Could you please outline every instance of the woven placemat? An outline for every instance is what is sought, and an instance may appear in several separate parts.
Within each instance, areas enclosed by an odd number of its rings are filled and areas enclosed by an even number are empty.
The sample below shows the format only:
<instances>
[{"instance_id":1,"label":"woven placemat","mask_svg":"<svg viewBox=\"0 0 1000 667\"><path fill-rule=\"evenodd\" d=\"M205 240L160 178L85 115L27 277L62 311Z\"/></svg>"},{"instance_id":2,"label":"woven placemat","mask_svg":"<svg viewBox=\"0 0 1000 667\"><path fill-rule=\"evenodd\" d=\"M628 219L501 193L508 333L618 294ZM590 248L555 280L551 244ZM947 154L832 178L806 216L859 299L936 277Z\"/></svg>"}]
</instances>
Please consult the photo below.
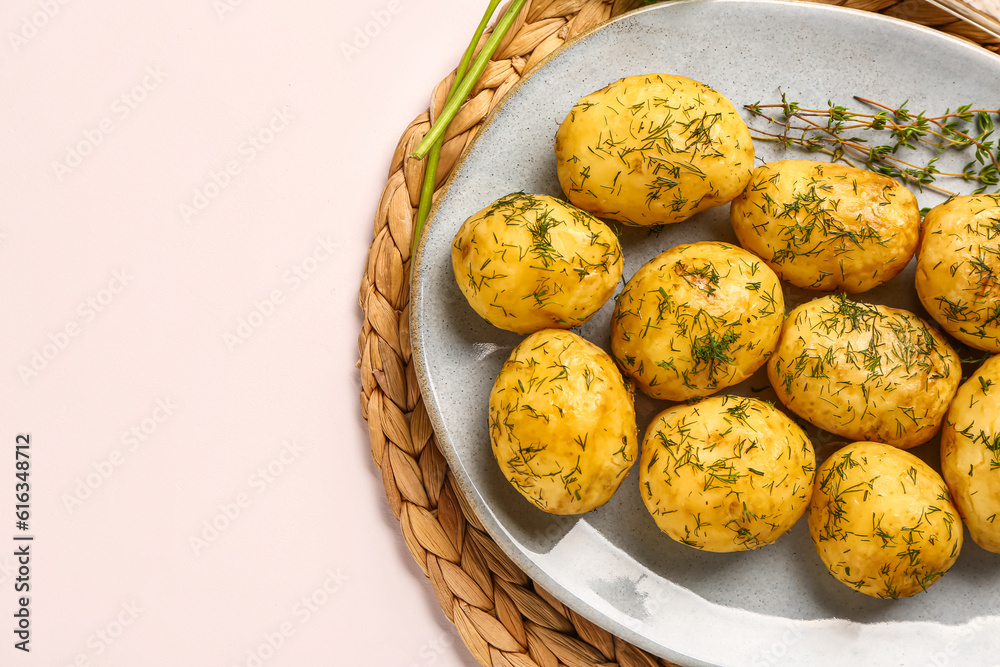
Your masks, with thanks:
<instances>
[{"instance_id":1,"label":"woven placemat","mask_svg":"<svg viewBox=\"0 0 1000 667\"><path fill-rule=\"evenodd\" d=\"M371 244L358 299L365 318L359 340L362 415L368 423L372 456L381 473L389 506L400 524L403 538L415 561L424 571L447 619L453 623L472 656L482 665L496 667L586 667L619 665L623 667L677 666L641 650L580 617L528 578L501 550L470 511L438 447L418 387L411 354L409 325L410 259L415 214L424 173L424 162L408 157L442 107L454 76L453 71L432 90L430 108L406 127L393 156L387 181L378 205ZM441 186L489 111L524 74L565 41L641 4L643 0L537 0L527 2L463 107L449 127L436 175L437 188ZM1000 51L1000 41L922 0L838 0L828 3L882 13L930 26Z\"/></svg>"}]
</instances>

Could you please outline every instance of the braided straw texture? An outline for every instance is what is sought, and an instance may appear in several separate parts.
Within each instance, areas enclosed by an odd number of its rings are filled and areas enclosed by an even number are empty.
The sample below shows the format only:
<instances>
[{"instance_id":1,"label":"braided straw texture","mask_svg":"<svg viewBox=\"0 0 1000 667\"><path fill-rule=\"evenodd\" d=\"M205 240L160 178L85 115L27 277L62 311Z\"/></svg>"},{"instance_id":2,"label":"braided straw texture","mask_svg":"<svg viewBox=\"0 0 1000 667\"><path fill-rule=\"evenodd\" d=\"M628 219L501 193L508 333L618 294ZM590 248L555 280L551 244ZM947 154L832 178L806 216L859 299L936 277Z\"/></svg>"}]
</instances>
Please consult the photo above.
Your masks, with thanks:
<instances>
[{"instance_id":1,"label":"braided straw texture","mask_svg":"<svg viewBox=\"0 0 1000 667\"><path fill-rule=\"evenodd\" d=\"M387 181L378 205L371 244L358 298L365 318L359 340L362 415L368 423L372 456L381 473L389 506L399 522L405 544L426 575L446 617L453 623L471 654L481 665L493 667L636 667L677 666L649 654L583 619L529 579L496 545L468 507L437 444L420 392L411 356L409 322L409 267L415 216L425 165L409 156L443 106L454 76L453 71L432 90L430 109L412 121L404 131L393 156ZM641 0L534 0L527 3L448 130L436 175L436 187L440 187L488 113L523 74L567 40L641 4ZM931 26L1000 52L1000 42L921 0L834 0L830 3L874 11Z\"/></svg>"}]
</instances>

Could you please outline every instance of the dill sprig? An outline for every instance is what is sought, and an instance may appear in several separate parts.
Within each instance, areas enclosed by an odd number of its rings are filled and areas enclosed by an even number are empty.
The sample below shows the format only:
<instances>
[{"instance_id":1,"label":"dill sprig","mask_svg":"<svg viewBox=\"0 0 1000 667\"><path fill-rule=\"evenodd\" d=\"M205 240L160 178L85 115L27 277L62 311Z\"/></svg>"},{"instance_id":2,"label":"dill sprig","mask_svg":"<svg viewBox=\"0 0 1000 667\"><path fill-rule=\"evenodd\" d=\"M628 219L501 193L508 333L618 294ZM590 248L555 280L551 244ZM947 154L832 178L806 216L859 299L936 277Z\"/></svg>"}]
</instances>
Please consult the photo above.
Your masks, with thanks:
<instances>
[{"instance_id":1,"label":"dill sprig","mask_svg":"<svg viewBox=\"0 0 1000 667\"><path fill-rule=\"evenodd\" d=\"M769 126L779 126L777 132L751 128L753 139L777 142L786 148L792 146L829 155L832 159L880 173L920 188L927 188L950 195L957 193L936 184L939 178L944 177L977 184L973 194L983 193L1000 183L1000 146L995 136L994 117L1000 118L1000 109L975 108L969 103L939 115L929 115L925 110L915 114L907 108L907 101L895 108L855 95L855 101L872 108L870 114L828 102L827 109L811 109L791 101L782 92L781 103L744 105L753 117L766 120ZM965 164L961 172L944 172L937 167L937 160L947 150L971 151L975 157ZM935 155L925 161L911 161L900 156L922 147L930 149Z\"/></svg>"}]
</instances>

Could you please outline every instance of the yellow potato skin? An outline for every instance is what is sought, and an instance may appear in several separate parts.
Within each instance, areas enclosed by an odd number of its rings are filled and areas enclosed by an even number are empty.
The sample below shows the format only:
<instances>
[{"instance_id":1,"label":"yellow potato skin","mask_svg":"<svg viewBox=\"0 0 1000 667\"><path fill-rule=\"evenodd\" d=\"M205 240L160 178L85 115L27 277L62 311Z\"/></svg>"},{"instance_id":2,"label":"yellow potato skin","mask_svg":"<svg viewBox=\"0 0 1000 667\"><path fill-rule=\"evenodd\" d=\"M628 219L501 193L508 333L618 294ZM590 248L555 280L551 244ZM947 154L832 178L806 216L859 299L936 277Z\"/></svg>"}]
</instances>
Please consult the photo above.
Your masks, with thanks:
<instances>
[{"instance_id":1,"label":"yellow potato skin","mask_svg":"<svg viewBox=\"0 0 1000 667\"><path fill-rule=\"evenodd\" d=\"M1000 356L993 356L985 362L959 389L949 409L942 428L941 447L942 473L973 541L985 550L1000 554L1000 424Z\"/></svg>"},{"instance_id":2,"label":"yellow potato skin","mask_svg":"<svg viewBox=\"0 0 1000 667\"><path fill-rule=\"evenodd\" d=\"M792 411L818 427L852 440L872 440L907 449L928 441L938 430L961 379L960 357L937 331L909 311L854 301L841 294L816 298L793 309L785 323L775 352L768 361L768 377L780 400Z\"/></svg>"},{"instance_id":3,"label":"yellow potato skin","mask_svg":"<svg viewBox=\"0 0 1000 667\"><path fill-rule=\"evenodd\" d=\"M812 446L802 429L783 413L759 399L717 395L692 404L671 407L658 415L647 430L642 445L639 472L640 493L647 509L663 532L680 542L705 551L730 552L750 550L773 543L803 515L812 493L816 461Z\"/></svg>"},{"instance_id":4,"label":"yellow potato skin","mask_svg":"<svg viewBox=\"0 0 1000 667\"><path fill-rule=\"evenodd\" d=\"M452 266L457 283L473 310L498 328L524 334L547 328L569 328L585 322L611 297L622 275L623 266L621 246L615 233L602 221L551 196L520 193L513 193L498 200L465 221L456 234L452 244Z\"/></svg>"},{"instance_id":5,"label":"yellow potato skin","mask_svg":"<svg viewBox=\"0 0 1000 667\"><path fill-rule=\"evenodd\" d=\"M950 500L948 489L940 475L913 454L882 443L855 442L834 453L819 467L807 517L810 534L820 557L833 576L850 587L872 597L893 599L913 596L936 582L957 561L963 542L963 528L957 510Z\"/></svg>"},{"instance_id":6,"label":"yellow potato skin","mask_svg":"<svg viewBox=\"0 0 1000 667\"><path fill-rule=\"evenodd\" d=\"M757 167L752 174L749 185L730 205L730 220L741 245L764 259L781 278L798 287L828 291L864 292L891 279L907 265L916 250L920 231L920 212L915 196L896 180L880 174L846 165L805 160L780 160Z\"/></svg>"},{"instance_id":7,"label":"yellow potato skin","mask_svg":"<svg viewBox=\"0 0 1000 667\"><path fill-rule=\"evenodd\" d=\"M633 396L611 358L600 348L572 332L552 329L533 333L515 348L499 373L489 399L489 430L493 453L504 475L520 494L540 509L553 514L580 514L601 506L610 499L626 476L638 456L638 441Z\"/></svg>"},{"instance_id":8,"label":"yellow potato skin","mask_svg":"<svg viewBox=\"0 0 1000 667\"><path fill-rule=\"evenodd\" d=\"M655 398L676 401L708 395L746 379L762 366L776 345L784 315L784 299L778 278L759 258L736 246L719 242L700 242L676 246L658 255L640 268L617 297L611 325L611 351L620 367L644 393Z\"/></svg>"},{"instance_id":9,"label":"yellow potato skin","mask_svg":"<svg viewBox=\"0 0 1000 667\"><path fill-rule=\"evenodd\" d=\"M918 296L930 315L950 334L971 347L995 353L1000 351L1000 194L994 194L953 197L930 210L925 217L923 234L917 256L915 283Z\"/></svg>"},{"instance_id":10,"label":"yellow potato skin","mask_svg":"<svg viewBox=\"0 0 1000 667\"><path fill-rule=\"evenodd\" d=\"M646 226L680 222L705 209L729 202L743 190L753 169L754 149L748 128L728 99L707 85L685 77L659 73L628 76L580 99L558 128L555 138L557 173L561 188L571 203L598 216L618 220L627 225Z\"/></svg>"}]
</instances>

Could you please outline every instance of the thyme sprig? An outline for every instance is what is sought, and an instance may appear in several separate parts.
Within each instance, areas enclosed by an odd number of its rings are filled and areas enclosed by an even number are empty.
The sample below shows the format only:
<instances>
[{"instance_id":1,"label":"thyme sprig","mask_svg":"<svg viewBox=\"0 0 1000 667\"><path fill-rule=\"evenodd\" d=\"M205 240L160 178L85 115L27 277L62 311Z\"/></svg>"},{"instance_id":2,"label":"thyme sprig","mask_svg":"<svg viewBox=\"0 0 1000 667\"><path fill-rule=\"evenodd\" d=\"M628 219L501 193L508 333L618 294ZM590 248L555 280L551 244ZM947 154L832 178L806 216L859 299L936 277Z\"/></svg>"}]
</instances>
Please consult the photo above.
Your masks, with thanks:
<instances>
[{"instance_id":1,"label":"thyme sprig","mask_svg":"<svg viewBox=\"0 0 1000 667\"><path fill-rule=\"evenodd\" d=\"M811 152L823 153L838 161L887 175L905 183L951 195L958 193L936 184L941 177L976 183L975 195L1000 184L1000 145L996 139L994 117L1000 118L1000 109L975 108L969 103L939 115L929 115L925 110L915 114L907 108L908 101L895 108L855 95L855 101L872 108L868 113L829 103L826 109L807 108L789 99L783 92L780 103L744 105L753 117L766 120L769 126L779 126L777 131L750 128L753 139L777 142L785 147L796 146ZM959 172L943 172L936 163L945 151L967 151L974 156ZM915 154L921 148L932 150L933 156L924 160ZM914 158L903 158L907 151L914 152Z\"/></svg>"}]
</instances>

